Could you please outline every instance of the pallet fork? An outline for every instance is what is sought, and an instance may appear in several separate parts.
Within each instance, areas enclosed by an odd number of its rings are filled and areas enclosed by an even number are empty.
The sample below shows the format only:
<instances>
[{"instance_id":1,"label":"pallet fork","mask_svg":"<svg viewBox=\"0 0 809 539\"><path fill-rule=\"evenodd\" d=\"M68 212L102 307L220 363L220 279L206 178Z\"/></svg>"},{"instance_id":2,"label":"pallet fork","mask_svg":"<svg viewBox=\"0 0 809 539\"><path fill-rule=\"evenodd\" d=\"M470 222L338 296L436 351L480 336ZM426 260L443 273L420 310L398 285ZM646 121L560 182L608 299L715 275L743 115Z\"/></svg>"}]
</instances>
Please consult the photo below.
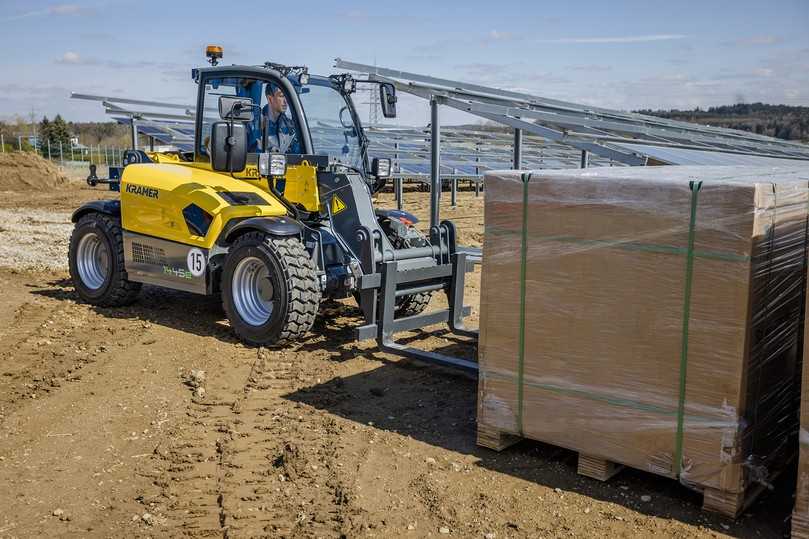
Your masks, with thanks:
<instances>
[{"instance_id":1,"label":"pallet fork","mask_svg":"<svg viewBox=\"0 0 809 539\"><path fill-rule=\"evenodd\" d=\"M459 369L471 373L477 373L478 367L476 362L407 346L396 341L394 337L396 333L446 322L454 335L477 338L479 331L466 328L462 319L470 314L471 308L464 305L465 276L481 261L480 250L468 248L458 249L454 224L450 221L442 221L439 226L430 228L430 246L380 253L381 239L379 231L362 226L357 230L361 245L360 261L363 274L360 279L360 306L365 315L365 323L356 330L357 340L376 339L381 350L401 356ZM442 290L447 294L448 308L395 319L396 297L417 293ZM437 261L435 265L424 267L408 267L410 261L423 260L426 256L432 256Z\"/></svg>"}]
</instances>

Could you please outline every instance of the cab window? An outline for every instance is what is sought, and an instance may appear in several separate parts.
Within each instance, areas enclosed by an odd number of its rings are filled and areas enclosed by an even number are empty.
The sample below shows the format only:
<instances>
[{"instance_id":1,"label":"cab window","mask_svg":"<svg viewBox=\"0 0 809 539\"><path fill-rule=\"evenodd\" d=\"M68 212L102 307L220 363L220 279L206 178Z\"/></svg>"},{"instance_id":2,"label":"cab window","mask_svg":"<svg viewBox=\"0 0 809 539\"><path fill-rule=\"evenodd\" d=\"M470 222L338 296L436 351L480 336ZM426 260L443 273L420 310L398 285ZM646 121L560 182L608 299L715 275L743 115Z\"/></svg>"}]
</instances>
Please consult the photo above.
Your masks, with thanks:
<instances>
[{"instance_id":1,"label":"cab window","mask_svg":"<svg viewBox=\"0 0 809 539\"><path fill-rule=\"evenodd\" d=\"M268 112L268 102L265 89L269 82L254 78L229 78L212 78L206 79L203 100L203 109L200 136L196 150L197 159L203 161L210 161L210 135L213 123L221 120L218 109L218 101L220 96L231 96L250 97L257 106L254 111L253 120L249 126L249 140L248 148L250 152L262 151L263 145L263 130L265 126L264 119ZM287 108L285 113L286 117L285 123L289 126L298 126ZM286 131L296 131L296 129L287 128Z\"/></svg>"}]
</instances>

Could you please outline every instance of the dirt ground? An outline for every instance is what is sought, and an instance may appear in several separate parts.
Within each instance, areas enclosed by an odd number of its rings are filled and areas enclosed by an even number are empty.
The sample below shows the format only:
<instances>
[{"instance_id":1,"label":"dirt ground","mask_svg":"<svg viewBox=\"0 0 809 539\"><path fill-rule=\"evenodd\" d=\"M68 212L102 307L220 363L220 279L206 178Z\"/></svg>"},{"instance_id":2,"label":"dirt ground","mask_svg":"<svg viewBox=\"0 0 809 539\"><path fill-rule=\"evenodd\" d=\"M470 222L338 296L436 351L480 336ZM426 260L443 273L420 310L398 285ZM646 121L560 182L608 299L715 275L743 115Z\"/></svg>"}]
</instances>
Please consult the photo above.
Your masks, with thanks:
<instances>
[{"instance_id":1,"label":"dirt ground","mask_svg":"<svg viewBox=\"0 0 809 539\"><path fill-rule=\"evenodd\" d=\"M326 304L309 338L283 351L245 347L234 340L217 300L147 287L131 308L101 309L78 303L65 270L70 211L81 202L110 195L74 182L51 190L0 192L0 486L0 537L62 536L101 537L440 537L781 537L788 523L795 474L789 472L736 522L700 512L700 496L675 482L628 469L605 484L576 475L576 454L527 440L499 454L475 446L476 381L456 373L379 353L371 343L352 343L352 327L359 319L352 302ZM482 239L482 199L462 191L458 209L444 208L442 216L456 220L464 242L479 245ZM473 357L474 345L436 328L403 336L419 346ZM427 193L406 192L406 207L424 218L429 203ZM472 276L467 298L474 310L471 325L477 325L479 274ZM382 204L390 204L390 195L382 195Z\"/></svg>"}]
</instances>

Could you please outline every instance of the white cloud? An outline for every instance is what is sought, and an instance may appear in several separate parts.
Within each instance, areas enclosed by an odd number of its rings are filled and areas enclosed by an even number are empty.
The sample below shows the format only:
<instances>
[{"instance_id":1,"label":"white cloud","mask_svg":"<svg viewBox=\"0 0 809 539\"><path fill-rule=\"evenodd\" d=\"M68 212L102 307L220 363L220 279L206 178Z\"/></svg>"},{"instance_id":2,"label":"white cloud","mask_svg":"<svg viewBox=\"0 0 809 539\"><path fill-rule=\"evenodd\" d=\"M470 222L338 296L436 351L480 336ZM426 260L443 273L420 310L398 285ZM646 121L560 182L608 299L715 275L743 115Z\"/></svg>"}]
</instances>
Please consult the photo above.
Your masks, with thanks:
<instances>
[{"instance_id":1,"label":"white cloud","mask_svg":"<svg viewBox=\"0 0 809 539\"><path fill-rule=\"evenodd\" d=\"M760 35L743 39L739 39L736 43L742 45L770 45L779 43L783 40L779 37L771 35Z\"/></svg>"},{"instance_id":2,"label":"white cloud","mask_svg":"<svg viewBox=\"0 0 809 539\"><path fill-rule=\"evenodd\" d=\"M67 51L61 58L57 60L58 63L71 64L78 64L82 63L82 58L78 53L71 51Z\"/></svg>"},{"instance_id":3,"label":"white cloud","mask_svg":"<svg viewBox=\"0 0 809 539\"><path fill-rule=\"evenodd\" d=\"M71 14L75 14L81 12L84 8L77 4L58 4L56 5L50 6L47 10L49 14L56 14L60 15Z\"/></svg>"},{"instance_id":4,"label":"white cloud","mask_svg":"<svg viewBox=\"0 0 809 539\"><path fill-rule=\"evenodd\" d=\"M44 9L25 12L5 17L0 20L7 21L12 21L35 17L55 15L76 15L91 9L77 4L55 4Z\"/></svg>"},{"instance_id":5,"label":"white cloud","mask_svg":"<svg viewBox=\"0 0 809 539\"><path fill-rule=\"evenodd\" d=\"M689 36L681 34L653 34L653 35L598 37L559 38L553 39L543 39L535 41L541 43L566 44L610 44L633 43L639 43L676 40L684 39Z\"/></svg>"},{"instance_id":6,"label":"white cloud","mask_svg":"<svg viewBox=\"0 0 809 539\"><path fill-rule=\"evenodd\" d=\"M496 30L491 30L487 35L488 39L496 41L508 40L513 38L513 34L510 32L504 32Z\"/></svg>"},{"instance_id":7,"label":"white cloud","mask_svg":"<svg viewBox=\"0 0 809 539\"><path fill-rule=\"evenodd\" d=\"M753 75L754 75L758 77L770 77L774 74L774 70L769 68L757 68L753 70Z\"/></svg>"}]
</instances>

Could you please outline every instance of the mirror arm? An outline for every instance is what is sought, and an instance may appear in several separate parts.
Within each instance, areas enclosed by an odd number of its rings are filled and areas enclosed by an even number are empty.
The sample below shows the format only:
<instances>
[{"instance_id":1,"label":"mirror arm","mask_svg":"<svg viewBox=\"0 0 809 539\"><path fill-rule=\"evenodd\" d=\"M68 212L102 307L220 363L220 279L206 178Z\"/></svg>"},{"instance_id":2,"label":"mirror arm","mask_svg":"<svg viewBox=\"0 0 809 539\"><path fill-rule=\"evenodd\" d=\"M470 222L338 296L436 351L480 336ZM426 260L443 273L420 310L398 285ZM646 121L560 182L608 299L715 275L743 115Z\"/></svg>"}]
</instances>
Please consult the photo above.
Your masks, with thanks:
<instances>
[{"instance_id":1,"label":"mirror arm","mask_svg":"<svg viewBox=\"0 0 809 539\"><path fill-rule=\"evenodd\" d=\"M235 141L233 135L233 114L231 114L228 123L228 136L226 140L226 143L228 147L228 165L229 173L232 178L237 179L233 173L232 154L233 147L235 146Z\"/></svg>"}]
</instances>

